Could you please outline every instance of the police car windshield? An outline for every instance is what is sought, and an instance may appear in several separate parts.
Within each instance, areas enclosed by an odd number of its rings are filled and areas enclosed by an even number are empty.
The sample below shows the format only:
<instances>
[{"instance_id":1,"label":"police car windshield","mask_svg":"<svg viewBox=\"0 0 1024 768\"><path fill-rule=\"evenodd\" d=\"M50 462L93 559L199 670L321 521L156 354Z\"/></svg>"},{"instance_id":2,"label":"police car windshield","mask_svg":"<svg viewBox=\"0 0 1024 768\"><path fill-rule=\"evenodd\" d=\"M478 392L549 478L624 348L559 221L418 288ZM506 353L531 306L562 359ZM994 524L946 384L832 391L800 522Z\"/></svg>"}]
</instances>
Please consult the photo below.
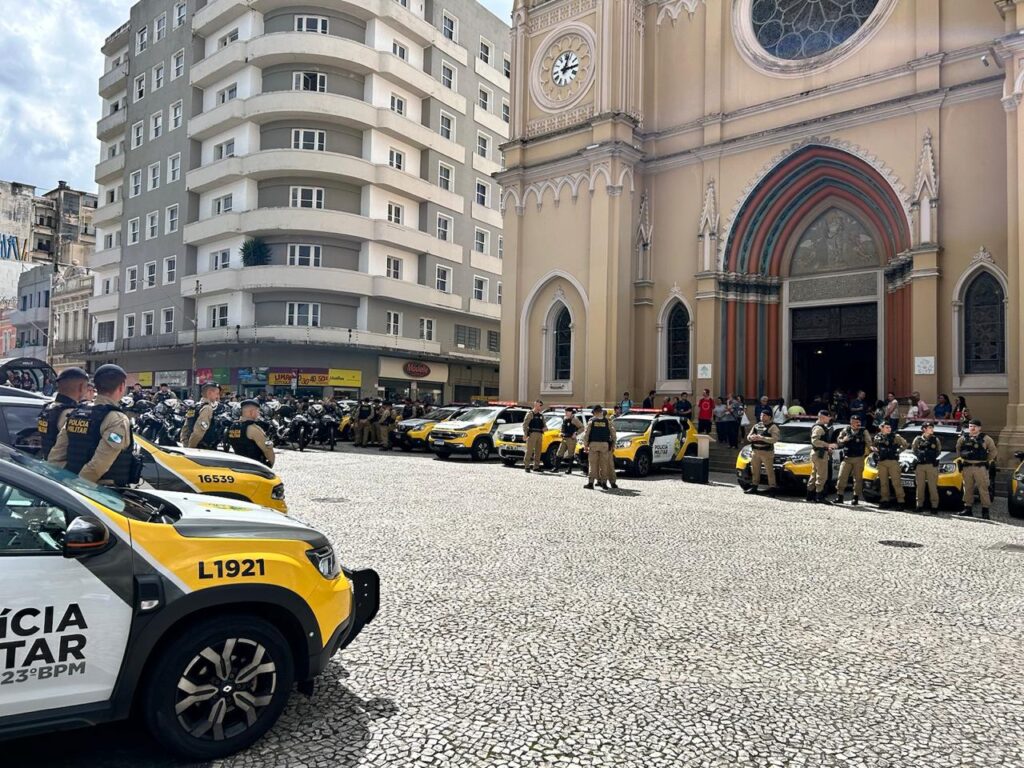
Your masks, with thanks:
<instances>
[{"instance_id":1,"label":"police car windshield","mask_svg":"<svg viewBox=\"0 0 1024 768\"><path fill-rule=\"evenodd\" d=\"M433 410L426 414L425 418L429 420L440 421L458 412L458 409L454 408L439 408Z\"/></svg>"},{"instance_id":2,"label":"police car windshield","mask_svg":"<svg viewBox=\"0 0 1024 768\"><path fill-rule=\"evenodd\" d=\"M939 439L942 450L951 452L956 450L956 444L960 435L958 433L942 432L936 430L935 435ZM921 429L907 429L898 433L910 444L917 437L921 435Z\"/></svg>"},{"instance_id":3,"label":"police car windshield","mask_svg":"<svg viewBox=\"0 0 1024 768\"><path fill-rule=\"evenodd\" d=\"M459 416L459 420L473 424L483 424L493 419L498 412L498 409L492 408L473 408Z\"/></svg>"},{"instance_id":4,"label":"police car windshield","mask_svg":"<svg viewBox=\"0 0 1024 768\"><path fill-rule=\"evenodd\" d=\"M98 485L64 469L59 469L43 461L34 458L19 451L5 452L3 456L13 463L63 486L105 507L120 513L125 513L126 505L122 497L112 490Z\"/></svg>"},{"instance_id":5,"label":"police car windshield","mask_svg":"<svg viewBox=\"0 0 1024 768\"><path fill-rule=\"evenodd\" d=\"M810 431L813 423L804 423L797 425L783 425L779 426L780 434L779 442L798 443L810 443Z\"/></svg>"},{"instance_id":6,"label":"police car windshield","mask_svg":"<svg viewBox=\"0 0 1024 768\"><path fill-rule=\"evenodd\" d=\"M548 429L560 428L564 417L560 414L557 415L549 415L546 419L546 425Z\"/></svg>"},{"instance_id":7,"label":"police car windshield","mask_svg":"<svg viewBox=\"0 0 1024 768\"><path fill-rule=\"evenodd\" d=\"M617 433L644 433L648 430L652 423L652 419L646 419L626 417L621 417L614 420L613 424Z\"/></svg>"}]
</instances>

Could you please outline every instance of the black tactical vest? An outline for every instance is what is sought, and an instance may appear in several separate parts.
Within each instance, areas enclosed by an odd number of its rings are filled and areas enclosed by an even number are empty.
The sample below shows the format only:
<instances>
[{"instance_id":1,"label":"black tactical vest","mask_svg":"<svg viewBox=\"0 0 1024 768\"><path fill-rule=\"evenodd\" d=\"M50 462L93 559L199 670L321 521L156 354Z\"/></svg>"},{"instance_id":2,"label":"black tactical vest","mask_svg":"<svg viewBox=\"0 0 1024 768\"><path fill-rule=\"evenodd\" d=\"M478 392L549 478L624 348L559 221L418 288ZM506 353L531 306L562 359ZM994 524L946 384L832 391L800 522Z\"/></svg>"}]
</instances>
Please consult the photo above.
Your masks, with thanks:
<instances>
[{"instance_id":1,"label":"black tactical vest","mask_svg":"<svg viewBox=\"0 0 1024 768\"><path fill-rule=\"evenodd\" d=\"M361 404L357 411L356 418L359 420L368 420L372 412L371 407L367 404Z\"/></svg>"},{"instance_id":2,"label":"black tactical vest","mask_svg":"<svg viewBox=\"0 0 1024 768\"><path fill-rule=\"evenodd\" d=\"M209 403L202 402L188 409L186 413L186 421L187 433L190 437L193 432L200 413L208 405L211 409L211 416L209 425L201 441L196 447L203 449L215 449L220 441L222 431L214 417L216 409L213 405Z\"/></svg>"},{"instance_id":3,"label":"black tactical vest","mask_svg":"<svg viewBox=\"0 0 1024 768\"><path fill-rule=\"evenodd\" d=\"M101 425L103 421L109 413L114 411L123 412L120 408L114 405L85 405L77 408L69 414L65 426L68 438L66 469L76 474L92 459L102 439ZM138 481L138 466L133 453L133 435L129 427L128 445L118 455L111 467L100 479L119 487L126 487Z\"/></svg>"},{"instance_id":4,"label":"black tactical vest","mask_svg":"<svg viewBox=\"0 0 1024 768\"><path fill-rule=\"evenodd\" d=\"M874 446L878 448L877 460L882 461L897 460L899 455L899 449L895 441L895 435L891 433L887 436L882 433L878 433L873 440Z\"/></svg>"},{"instance_id":5,"label":"black tactical vest","mask_svg":"<svg viewBox=\"0 0 1024 768\"><path fill-rule=\"evenodd\" d=\"M962 459L971 462L987 462L988 458L988 452L985 446L985 434L979 433L976 438L969 435L963 437L959 452Z\"/></svg>"},{"instance_id":6,"label":"black tactical vest","mask_svg":"<svg viewBox=\"0 0 1024 768\"><path fill-rule=\"evenodd\" d=\"M915 447L912 448L919 464L926 464L937 465L939 456L941 452L941 445L938 439L934 435L928 439L921 435L915 441Z\"/></svg>"},{"instance_id":7,"label":"black tactical vest","mask_svg":"<svg viewBox=\"0 0 1024 768\"><path fill-rule=\"evenodd\" d=\"M823 424L815 424L812 428L811 432L812 446L813 451L818 458L825 458L828 449L813 446L814 435L814 431L819 428L822 430L822 434L819 439L827 443L831 441L831 431L829 427Z\"/></svg>"},{"instance_id":8,"label":"black tactical vest","mask_svg":"<svg viewBox=\"0 0 1024 768\"><path fill-rule=\"evenodd\" d=\"M849 428L843 431L847 437L846 441L844 445L845 455L852 458L863 457L865 453L866 442L865 437L865 431L861 429L855 432Z\"/></svg>"},{"instance_id":9,"label":"black tactical vest","mask_svg":"<svg viewBox=\"0 0 1024 768\"><path fill-rule=\"evenodd\" d=\"M605 443L610 443L611 436L608 418L602 417L598 418L596 417L590 421L590 442Z\"/></svg>"},{"instance_id":10,"label":"black tactical vest","mask_svg":"<svg viewBox=\"0 0 1024 768\"><path fill-rule=\"evenodd\" d=\"M539 432L543 432L545 429L545 420L542 414L532 413L528 425L530 433Z\"/></svg>"},{"instance_id":11,"label":"black tactical vest","mask_svg":"<svg viewBox=\"0 0 1024 768\"><path fill-rule=\"evenodd\" d=\"M48 456L55 443L59 433L59 420L61 415L78 407L78 403L62 394L58 394L55 400L47 405L41 410L36 426L41 438L41 447L38 457L45 460Z\"/></svg>"},{"instance_id":12,"label":"black tactical vest","mask_svg":"<svg viewBox=\"0 0 1024 768\"><path fill-rule=\"evenodd\" d=\"M768 434L771 424L767 425L767 426L762 423L758 423L754 427L755 438L751 442L752 448L760 450L772 450L775 446L771 443L765 442L757 439L758 437L762 437Z\"/></svg>"},{"instance_id":13,"label":"black tactical vest","mask_svg":"<svg viewBox=\"0 0 1024 768\"><path fill-rule=\"evenodd\" d=\"M572 419L563 417L563 420L561 428L561 433L563 437L570 438L575 436L578 431L578 427L574 424Z\"/></svg>"},{"instance_id":14,"label":"black tactical vest","mask_svg":"<svg viewBox=\"0 0 1024 768\"><path fill-rule=\"evenodd\" d=\"M260 446L246 434L247 427L257 422L250 420L235 420L229 426L227 432L227 439L230 446L236 454L267 464L267 460Z\"/></svg>"}]
</instances>

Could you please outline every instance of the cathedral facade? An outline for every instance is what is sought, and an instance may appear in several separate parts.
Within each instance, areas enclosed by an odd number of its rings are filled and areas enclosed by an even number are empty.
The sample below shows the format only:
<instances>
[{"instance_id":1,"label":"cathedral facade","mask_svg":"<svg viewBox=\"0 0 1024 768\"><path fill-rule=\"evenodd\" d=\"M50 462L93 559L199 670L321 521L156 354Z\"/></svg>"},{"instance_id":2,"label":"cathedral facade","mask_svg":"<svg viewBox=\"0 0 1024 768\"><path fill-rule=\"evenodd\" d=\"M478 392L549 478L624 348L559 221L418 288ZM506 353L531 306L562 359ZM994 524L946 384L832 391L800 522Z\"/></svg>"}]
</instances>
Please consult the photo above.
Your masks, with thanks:
<instances>
[{"instance_id":1,"label":"cathedral facade","mask_svg":"<svg viewBox=\"0 0 1024 768\"><path fill-rule=\"evenodd\" d=\"M1007 449L1024 444L1020 342L1020 137L1024 119L1024 0L517 0L513 13L512 129L501 179L505 240L501 392L506 399L591 403L616 401L627 390L638 400L652 389L663 395L702 392L808 400L823 392L865 390L870 398L960 396Z\"/></svg>"}]
</instances>

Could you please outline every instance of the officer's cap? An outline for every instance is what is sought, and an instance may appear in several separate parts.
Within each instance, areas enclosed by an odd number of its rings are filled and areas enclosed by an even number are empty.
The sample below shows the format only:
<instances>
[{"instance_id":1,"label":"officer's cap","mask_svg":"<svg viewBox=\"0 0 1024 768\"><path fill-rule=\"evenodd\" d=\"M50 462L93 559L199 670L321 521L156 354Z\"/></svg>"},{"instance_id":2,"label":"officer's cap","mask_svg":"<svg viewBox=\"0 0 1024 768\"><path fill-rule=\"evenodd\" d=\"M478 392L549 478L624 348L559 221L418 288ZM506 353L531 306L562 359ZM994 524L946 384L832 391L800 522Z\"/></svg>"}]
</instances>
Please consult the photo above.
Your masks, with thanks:
<instances>
[{"instance_id":1,"label":"officer's cap","mask_svg":"<svg viewBox=\"0 0 1024 768\"><path fill-rule=\"evenodd\" d=\"M595 405L592 410L593 413L603 413L604 409L601 405Z\"/></svg>"},{"instance_id":2,"label":"officer's cap","mask_svg":"<svg viewBox=\"0 0 1024 768\"><path fill-rule=\"evenodd\" d=\"M220 389L220 385L215 382L211 381L206 381L201 386L201 392L205 392L210 389Z\"/></svg>"},{"instance_id":3,"label":"officer's cap","mask_svg":"<svg viewBox=\"0 0 1024 768\"><path fill-rule=\"evenodd\" d=\"M817 413L819 417L824 417L831 416L831 415L830 411L826 410L821 410Z\"/></svg>"},{"instance_id":4,"label":"officer's cap","mask_svg":"<svg viewBox=\"0 0 1024 768\"><path fill-rule=\"evenodd\" d=\"M89 377L88 373L80 367L69 367L60 372L57 378L57 382L73 380L79 380L83 379L87 380Z\"/></svg>"},{"instance_id":5,"label":"officer's cap","mask_svg":"<svg viewBox=\"0 0 1024 768\"><path fill-rule=\"evenodd\" d=\"M983 425L982 424L981 420L977 419L971 419L968 425L981 427Z\"/></svg>"},{"instance_id":6,"label":"officer's cap","mask_svg":"<svg viewBox=\"0 0 1024 768\"><path fill-rule=\"evenodd\" d=\"M257 400L253 399L245 399L239 404L242 409L248 406L253 406L259 408L261 404Z\"/></svg>"},{"instance_id":7,"label":"officer's cap","mask_svg":"<svg viewBox=\"0 0 1024 768\"><path fill-rule=\"evenodd\" d=\"M860 423L862 418L858 415L854 414L855 415L851 415L850 419L851 423L854 422Z\"/></svg>"}]
</instances>

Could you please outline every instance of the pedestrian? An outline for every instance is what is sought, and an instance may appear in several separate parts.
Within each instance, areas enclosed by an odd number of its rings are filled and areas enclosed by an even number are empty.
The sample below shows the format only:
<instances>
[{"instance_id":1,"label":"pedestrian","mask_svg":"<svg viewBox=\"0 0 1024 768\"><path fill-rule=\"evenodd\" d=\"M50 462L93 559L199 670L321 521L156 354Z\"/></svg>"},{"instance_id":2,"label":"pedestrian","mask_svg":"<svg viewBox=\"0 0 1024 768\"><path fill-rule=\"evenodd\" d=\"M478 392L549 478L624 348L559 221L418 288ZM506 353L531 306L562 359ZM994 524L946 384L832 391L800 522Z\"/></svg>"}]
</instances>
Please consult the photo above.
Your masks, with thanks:
<instances>
[{"instance_id":1,"label":"pedestrian","mask_svg":"<svg viewBox=\"0 0 1024 768\"><path fill-rule=\"evenodd\" d=\"M728 434L729 428L726 424L726 418L731 419L726 402L725 397L719 397L713 413L714 417L716 435L718 443L723 444L728 444Z\"/></svg>"},{"instance_id":2,"label":"pedestrian","mask_svg":"<svg viewBox=\"0 0 1024 768\"><path fill-rule=\"evenodd\" d=\"M633 404L628 391L623 393L622 399L619 404L621 415L627 415L632 408Z\"/></svg>"},{"instance_id":3,"label":"pedestrian","mask_svg":"<svg viewBox=\"0 0 1024 768\"><path fill-rule=\"evenodd\" d=\"M675 414L684 421L683 430L685 433L689 428L689 423L693 417L693 406L689 398L689 393L683 392L681 396L675 404Z\"/></svg>"},{"instance_id":4,"label":"pedestrian","mask_svg":"<svg viewBox=\"0 0 1024 768\"><path fill-rule=\"evenodd\" d=\"M674 408L674 402L670 396L666 396L664 399L661 410L663 414L664 413L668 414L673 412Z\"/></svg>"},{"instance_id":5,"label":"pedestrian","mask_svg":"<svg viewBox=\"0 0 1024 768\"><path fill-rule=\"evenodd\" d=\"M851 505L856 507L863 494L863 476L865 459L869 449L869 435L866 430L862 428L862 417L853 413L850 417L850 425L846 427L840 432L836 441L836 445L843 453L836 489L835 503L845 504L845 492L849 478L853 478L853 495Z\"/></svg>"},{"instance_id":6,"label":"pedestrian","mask_svg":"<svg viewBox=\"0 0 1024 768\"><path fill-rule=\"evenodd\" d=\"M777 491L774 467L774 446L781 436L779 427L773 423L771 410L760 410L758 422L750 431L747 437L751 447L751 459L750 463L751 479L751 484L746 493L758 494L761 474L763 468L766 476L768 488L767 494L774 496Z\"/></svg>"},{"instance_id":7,"label":"pedestrian","mask_svg":"<svg viewBox=\"0 0 1024 768\"><path fill-rule=\"evenodd\" d=\"M832 418L831 411L823 409L818 412L818 418L811 430L811 457L812 471L808 480L806 500L810 502L824 502L830 464L830 453L838 447L831 440L831 432L830 425Z\"/></svg>"},{"instance_id":8,"label":"pedestrian","mask_svg":"<svg viewBox=\"0 0 1024 768\"><path fill-rule=\"evenodd\" d=\"M858 390L856 396L850 403L849 410L849 414L851 421L854 416L859 417L861 425L867 424L867 417L868 403L866 399L866 393L862 390Z\"/></svg>"},{"instance_id":9,"label":"pedestrian","mask_svg":"<svg viewBox=\"0 0 1024 768\"><path fill-rule=\"evenodd\" d=\"M710 393L709 389L705 388L698 402L697 412L698 424L698 433L703 434L710 435L712 430L712 425L714 418L715 402Z\"/></svg>"},{"instance_id":10,"label":"pedestrian","mask_svg":"<svg viewBox=\"0 0 1024 768\"><path fill-rule=\"evenodd\" d=\"M623 415L622 410L622 405L616 404L613 409L613 413L612 418L614 419L619 418Z\"/></svg>"},{"instance_id":11,"label":"pedestrian","mask_svg":"<svg viewBox=\"0 0 1024 768\"><path fill-rule=\"evenodd\" d=\"M917 410L917 418L921 419L930 418L932 412L931 407L921 396L919 392L915 391L912 394L912 404L916 406Z\"/></svg>"},{"instance_id":12,"label":"pedestrian","mask_svg":"<svg viewBox=\"0 0 1024 768\"><path fill-rule=\"evenodd\" d=\"M37 457L45 461L56 442L69 413L76 409L85 398L90 376L81 368L72 367L62 370L56 380L56 398L41 409L37 422L37 428L40 438L40 449Z\"/></svg>"},{"instance_id":13,"label":"pedestrian","mask_svg":"<svg viewBox=\"0 0 1024 768\"><path fill-rule=\"evenodd\" d=\"M991 503L989 487L990 469L995 467L997 456L997 447L993 439L982 431L982 422L977 419L971 419L968 425L968 435L963 435L958 439L956 447L958 458L962 465L963 483L963 497L964 509L960 516L973 517L974 495L976 487L980 498L982 519L990 519L989 510Z\"/></svg>"},{"instance_id":14,"label":"pedestrian","mask_svg":"<svg viewBox=\"0 0 1024 768\"><path fill-rule=\"evenodd\" d=\"M240 411L239 418L230 425L227 432L227 442L235 453L260 462L268 467L272 468L275 462L275 454L272 442L258 423L260 416L260 406L258 400L244 400L240 405Z\"/></svg>"},{"instance_id":15,"label":"pedestrian","mask_svg":"<svg viewBox=\"0 0 1024 768\"><path fill-rule=\"evenodd\" d=\"M583 424L575 414L575 408L567 407L564 413L560 430L561 436L561 441L556 455L556 459L553 471L557 472L564 457L567 463L566 475L571 474L576 452L578 436L583 429Z\"/></svg>"},{"instance_id":16,"label":"pedestrian","mask_svg":"<svg viewBox=\"0 0 1024 768\"><path fill-rule=\"evenodd\" d=\"M613 422L606 417L602 406L598 405L593 408L592 417L587 424L583 438L584 450L588 453L589 459L588 481L584 488L593 490L595 481L604 489L608 489L609 480L612 488L617 489L612 450L616 440L616 434Z\"/></svg>"},{"instance_id":17,"label":"pedestrian","mask_svg":"<svg viewBox=\"0 0 1024 768\"><path fill-rule=\"evenodd\" d=\"M957 396L956 400L956 404L954 408L952 418L960 423L962 429L968 427L971 416L965 398L962 396Z\"/></svg>"},{"instance_id":18,"label":"pedestrian","mask_svg":"<svg viewBox=\"0 0 1024 768\"><path fill-rule=\"evenodd\" d=\"M794 398L788 409L788 415L791 417L806 416L806 412L799 399Z\"/></svg>"},{"instance_id":19,"label":"pedestrian","mask_svg":"<svg viewBox=\"0 0 1024 768\"><path fill-rule=\"evenodd\" d=\"M654 399L656 394L656 390L651 390L643 401L642 407L645 409L654 409Z\"/></svg>"},{"instance_id":20,"label":"pedestrian","mask_svg":"<svg viewBox=\"0 0 1024 768\"><path fill-rule=\"evenodd\" d=\"M898 430L900 422L900 412L899 401L894 393L890 392L887 396L887 403L885 409L885 419L890 424L892 431Z\"/></svg>"},{"instance_id":21,"label":"pedestrian","mask_svg":"<svg viewBox=\"0 0 1024 768\"><path fill-rule=\"evenodd\" d=\"M943 393L938 395L937 402L933 410L933 415L936 420L943 420L950 419L952 415L952 405L947 395Z\"/></svg>"},{"instance_id":22,"label":"pedestrian","mask_svg":"<svg viewBox=\"0 0 1024 768\"><path fill-rule=\"evenodd\" d=\"M547 426L543 413L543 401L536 400L531 411L526 414L523 423L523 430L526 446L524 458L524 467L527 474L533 470L542 471L543 467L542 460L542 438ZM531 470L531 460L534 465Z\"/></svg>"},{"instance_id":23,"label":"pedestrian","mask_svg":"<svg viewBox=\"0 0 1024 768\"><path fill-rule=\"evenodd\" d=\"M741 427L748 427L749 423L741 397L731 395L728 404L729 411L732 417L729 428L729 444L731 448L738 449L739 445Z\"/></svg>"},{"instance_id":24,"label":"pedestrian","mask_svg":"<svg viewBox=\"0 0 1024 768\"><path fill-rule=\"evenodd\" d=\"M762 395L754 409L754 418L755 426L761 423L761 416L762 412L768 412L770 416L772 412L772 407L769 402L769 399L767 395Z\"/></svg>"},{"instance_id":25,"label":"pedestrian","mask_svg":"<svg viewBox=\"0 0 1024 768\"><path fill-rule=\"evenodd\" d=\"M788 419L788 410L784 398L780 398L778 402L772 411L773 422L779 425L784 424Z\"/></svg>"},{"instance_id":26,"label":"pedestrian","mask_svg":"<svg viewBox=\"0 0 1024 768\"><path fill-rule=\"evenodd\" d=\"M830 409L835 419L842 423L848 423L850 414L850 407L847 395L843 390L837 388L833 394Z\"/></svg>"},{"instance_id":27,"label":"pedestrian","mask_svg":"<svg viewBox=\"0 0 1024 768\"><path fill-rule=\"evenodd\" d=\"M939 457L942 451L941 444L934 432L934 423L928 421L922 425L922 432L911 442L911 450L916 458L915 474L916 496L915 513L923 513L927 493L930 493L930 510L932 514L936 514L939 507L938 479L939 475Z\"/></svg>"},{"instance_id":28,"label":"pedestrian","mask_svg":"<svg viewBox=\"0 0 1024 768\"><path fill-rule=\"evenodd\" d=\"M872 443L872 450L875 455L881 499L879 507L883 509L891 506L890 498L894 489L898 507L906 504L901 478L901 470L899 462L900 452L908 448L906 440L894 432L892 422L886 418L882 423L879 433L874 436Z\"/></svg>"}]
</instances>

